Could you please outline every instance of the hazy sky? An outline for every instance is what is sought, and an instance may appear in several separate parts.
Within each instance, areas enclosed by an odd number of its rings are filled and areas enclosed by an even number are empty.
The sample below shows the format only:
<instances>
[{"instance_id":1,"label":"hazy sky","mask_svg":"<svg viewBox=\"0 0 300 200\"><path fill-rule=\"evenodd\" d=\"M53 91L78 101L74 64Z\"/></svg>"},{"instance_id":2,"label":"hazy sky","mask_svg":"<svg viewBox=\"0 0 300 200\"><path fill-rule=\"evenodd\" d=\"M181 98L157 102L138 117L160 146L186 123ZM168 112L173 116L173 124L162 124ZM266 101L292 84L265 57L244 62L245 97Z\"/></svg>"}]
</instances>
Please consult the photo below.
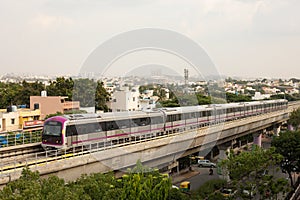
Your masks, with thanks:
<instances>
[{"instance_id":1,"label":"hazy sky","mask_svg":"<svg viewBox=\"0 0 300 200\"><path fill-rule=\"evenodd\" d=\"M78 74L82 64L92 51L103 42L120 33L146 27L172 30L185 35L195 41L205 49L221 74L233 76L256 77L280 77L285 78L300 77L300 0L294 0L168 0L25 0L0 0L0 51L1 55L0 64L1 74L12 72L16 73L55 74L61 75L68 74L74 75Z\"/></svg>"}]
</instances>

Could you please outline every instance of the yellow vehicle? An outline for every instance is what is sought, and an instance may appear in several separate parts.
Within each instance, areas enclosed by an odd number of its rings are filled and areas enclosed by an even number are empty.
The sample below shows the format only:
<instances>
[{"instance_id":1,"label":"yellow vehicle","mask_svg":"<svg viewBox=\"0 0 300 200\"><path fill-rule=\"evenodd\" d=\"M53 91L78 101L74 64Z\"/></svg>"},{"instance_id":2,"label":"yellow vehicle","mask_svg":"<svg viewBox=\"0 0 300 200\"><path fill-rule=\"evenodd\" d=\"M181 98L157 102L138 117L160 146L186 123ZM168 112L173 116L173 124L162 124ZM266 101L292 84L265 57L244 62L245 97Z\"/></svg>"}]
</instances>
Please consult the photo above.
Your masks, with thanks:
<instances>
[{"instance_id":1,"label":"yellow vehicle","mask_svg":"<svg viewBox=\"0 0 300 200\"><path fill-rule=\"evenodd\" d=\"M180 187L180 191L185 192L189 192L190 190L190 182L188 181L183 181L185 182L181 182L179 189Z\"/></svg>"},{"instance_id":2,"label":"yellow vehicle","mask_svg":"<svg viewBox=\"0 0 300 200\"><path fill-rule=\"evenodd\" d=\"M200 156L192 156L190 157L191 163L192 164L198 164L199 160L204 160L204 157Z\"/></svg>"}]
</instances>

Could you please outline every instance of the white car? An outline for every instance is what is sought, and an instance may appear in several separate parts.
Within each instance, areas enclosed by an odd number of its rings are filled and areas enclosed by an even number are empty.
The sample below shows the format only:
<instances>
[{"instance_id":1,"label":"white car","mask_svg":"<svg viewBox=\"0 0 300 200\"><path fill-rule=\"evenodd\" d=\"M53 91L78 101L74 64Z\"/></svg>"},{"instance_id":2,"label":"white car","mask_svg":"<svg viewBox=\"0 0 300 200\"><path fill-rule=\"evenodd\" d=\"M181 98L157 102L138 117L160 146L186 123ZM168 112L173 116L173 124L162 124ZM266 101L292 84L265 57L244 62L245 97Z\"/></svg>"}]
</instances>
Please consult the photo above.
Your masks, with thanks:
<instances>
[{"instance_id":1,"label":"white car","mask_svg":"<svg viewBox=\"0 0 300 200\"><path fill-rule=\"evenodd\" d=\"M211 162L212 161L206 160L198 160L198 167L211 167L215 168L216 166L216 164Z\"/></svg>"}]
</instances>

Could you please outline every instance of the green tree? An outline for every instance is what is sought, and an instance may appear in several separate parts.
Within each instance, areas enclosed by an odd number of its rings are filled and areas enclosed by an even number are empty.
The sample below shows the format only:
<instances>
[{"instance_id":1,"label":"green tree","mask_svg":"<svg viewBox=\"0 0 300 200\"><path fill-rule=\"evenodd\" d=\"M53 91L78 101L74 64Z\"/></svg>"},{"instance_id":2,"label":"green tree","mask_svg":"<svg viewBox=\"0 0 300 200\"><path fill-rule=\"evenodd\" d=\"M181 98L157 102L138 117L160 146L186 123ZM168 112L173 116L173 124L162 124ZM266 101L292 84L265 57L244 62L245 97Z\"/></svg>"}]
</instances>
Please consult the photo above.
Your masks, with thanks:
<instances>
[{"instance_id":1,"label":"green tree","mask_svg":"<svg viewBox=\"0 0 300 200\"><path fill-rule=\"evenodd\" d=\"M196 95L196 97L197 95L198 105L207 105L212 103L211 97L207 96L197 93Z\"/></svg>"},{"instance_id":2,"label":"green tree","mask_svg":"<svg viewBox=\"0 0 300 200\"><path fill-rule=\"evenodd\" d=\"M272 176L270 176L270 179L262 179L260 176L260 172L265 169L269 168L274 169L274 174L277 164L281 161L283 157L279 154L275 152L275 148L271 148L266 150L262 149L263 148L255 147L252 152L243 152L235 156L232 152L228 157L228 159L224 160L220 163L221 169L222 167L223 174L228 174L231 180L234 187L238 188L239 193L238 191L237 195L241 197L243 196L242 190L246 187L251 186L250 192L256 192L252 190L259 190L263 196L263 192L258 188L266 188L266 185L272 181L276 183L279 181ZM276 191L279 193L285 190L275 190L274 188L273 193L274 195ZM286 187L288 187L286 183Z\"/></svg>"},{"instance_id":3,"label":"green tree","mask_svg":"<svg viewBox=\"0 0 300 200\"><path fill-rule=\"evenodd\" d=\"M138 161L136 166L120 179L114 177L113 173L102 174L100 173L88 175L83 175L75 181L66 184L63 179L61 179L56 176L51 176L47 178L40 178L39 173L30 171L28 168L24 168L21 176L18 180L10 182L0 192L0 199L9 200L20 199L37 200L41 199L52 200L92 200L96 199L113 200L125 200L129 199L146 200L165 200L170 199L170 195L175 192L171 192L171 181L168 175L160 174L158 170L148 168L142 165L140 161Z\"/></svg>"},{"instance_id":4,"label":"green tree","mask_svg":"<svg viewBox=\"0 0 300 200\"><path fill-rule=\"evenodd\" d=\"M226 98L228 103L235 102L247 102L251 101L251 97L250 96L238 94L226 93Z\"/></svg>"},{"instance_id":5,"label":"green tree","mask_svg":"<svg viewBox=\"0 0 300 200\"><path fill-rule=\"evenodd\" d=\"M65 186L65 184L64 180L59 178L56 176L51 176L46 179L41 179L41 199L48 200L67 200L65 199L72 200L79 199L79 197L70 190L68 186Z\"/></svg>"},{"instance_id":6,"label":"green tree","mask_svg":"<svg viewBox=\"0 0 300 200\"><path fill-rule=\"evenodd\" d=\"M288 121L288 124L292 125L296 130L298 130L300 123L300 108L299 108L295 110L290 114L290 117Z\"/></svg>"},{"instance_id":7,"label":"green tree","mask_svg":"<svg viewBox=\"0 0 300 200\"><path fill-rule=\"evenodd\" d=\"M71 78L57 77L55 81L50 81L50 85L46 87L47 95L50 96L67 96L70 100L72 99L74 83L73 79Z\"/></svg>"},{"instance_id":8,"label":"green tree","mask_svg":"<svg viewBox=\"0 0 300 200\"><path fill-rule=\"evenodd\" d=\"M206 199L204 198L213 199L224 199L224 198L220 193L216 193L216 191L220 190L223 187L227 185L227 182L224 180L210 180L206 182L195 191L193 192L192 193L191 199Z\"/></svg>"},{"instance_id":9,"label":"green tree","mask_svg":"<svg viewBox=\"0 0 300 200\"><path fill-rule=\"evenodd\" d=\"M282 170L288 173L291 184L293 186L295 185L292 174L298 172L300 172L300 131L288 131L280 133L280 136L276 137L272 140L272 145L276 148L276 152L280 153L284 158L281 164Z\"/></svg>"},{"instance_id":10,"label":"green tree","mask_svg":"<svg viewBox=\"0 0 300 200\"><path fill-rule=\"evenodd\" d=\"M33 83L29 83L24 80L21 82L21 86L18 92L19 93L19 97L17 102L19 102L16 104L24 104L29 105L30 103L30 96L40 96L41 91L44 90L44 84L40 82L37 81Z\"/></svg>"},{"instance_id":11,"label":"green tree","mask_svg":"<svg viewBox=\"0 0 300 200\"><path fill-rule=\"evenodd\" d=\"M18 180L8 183L6 187L5 186L1 192L0 190L0 199L7 200L14 199L35 200L39 200L42 198L41 191L41 186L38 172L33 172L28 169L30 168L24 168L22 172L21 176Z\"/></svg>"},{"instance_id":12,"label":"green tree","mask_svg":"<svg viewBox=\"0 0 300 200\"><path fill-rule=\"evenodd\" d=\"M168 198L171 187L171 181L168 177L168 175L159 174L158 170L153 170L149 168L142 166L141 162L138 160L136 167L129 171L127 175L123 176L122 187L122 191L120 199L137 200L153 200L151 199L160 200L167 200Z\"/></svg>"},{"instance_id":13,"label":"green tree","mask_svg":"<svg viewBox=\"0 0 300 200\"><path fill-rule=\"evenodd\" d=\"M95 95L95 104L96 104L95 106L96 110L104 110L102 111L107 112L108 110L108 105L107 107L106 103L109 99L110 94L107 92L103 86L103 82L99 81L97 81L97 85Z\"/></svg>"}]
</instances>

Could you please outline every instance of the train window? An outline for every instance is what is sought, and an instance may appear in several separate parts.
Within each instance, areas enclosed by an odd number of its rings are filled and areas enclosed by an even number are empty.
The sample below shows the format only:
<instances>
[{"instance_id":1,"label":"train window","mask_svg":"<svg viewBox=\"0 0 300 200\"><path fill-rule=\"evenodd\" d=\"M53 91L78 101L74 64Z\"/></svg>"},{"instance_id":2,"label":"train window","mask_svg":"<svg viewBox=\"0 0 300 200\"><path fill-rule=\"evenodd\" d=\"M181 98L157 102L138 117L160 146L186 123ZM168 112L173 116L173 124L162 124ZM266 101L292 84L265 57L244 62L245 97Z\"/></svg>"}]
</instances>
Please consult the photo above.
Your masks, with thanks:
<instances>
[{"instance_id":1,"label":"train window","mask_svg":"<svg viewBox=\"0 0 300 200\"><path fill-rule=\"evenodd\" d=\"M191 117L191 113L184 113L183 116L184 119L190 119Z\"/></svg>"},{"instance_id":2,"label":"train window","mask_svg":"<svg viewBox=\"0 0 300 200\"><path fill-rule=\"evenodd\" d=\"M49 121L45 123L43 130L43 135L61 136L59 135L61 135L62 125L60 122L54 121Z\"/></svg>"},{"instance_id":3,"label":"train window","mask_svg":"<svg viewBox=\"0 0 300 200\"><path fill-rule=\"evenodd\" d=\"M117 123L117 124L120 129L130 128L130 124L129 120L119 120L115 122Z\"/></svg>"},{"instance_id":4,"label":"train window","mask_svg":"<svg viewBox=\"0 0 300 200\"><path fill-rule=\"evenodd\" d=\"M221 110L217 110L217 114L220 115L226 114L224 113L227 112L223 109L219 109Z\"/></svg>"},{"instance_id":5,"label":"train window","mask_svg":"<svg viewBox=\"0 0 300 200\"><path fill-rule=\"evenodd\" d=\"M140 118L134 119L131 121L133 121L133 125L138 126L145 126L150 124L150 118L148 117L144 118Z\"/></svg>"},{"instance_id":6,"label":"train window","mask_svg":"<svg viewBox=\"0 0 300 200\"><path fill-rule=\"evenodd\" d=\"M198 112L195 112L191 113L191 118L197 118L198 116Z\"/></svg>"},{"instance_id":7,"label":"train window","mask_svg":"<svg viewBox=\"0 0 300 200\"><path fill-rule=\"evenodd\" d=\"M212 111L210 110L211 111L207 111L207 116L211 116L212 115Z\"/></svg>"},{"instance_id":8,"label":"train window","mask_svg":"<svg viewBox=\"0 0 300 200\"><path fill-rule=\"evenodd\" d=\"M116 122L114 121L110 121L106 122L106 129L107 131L119 129L119 128Z\"/></svg>"},{"instance_id":9,"label":"train window","mask_svg":"<svg viewBox=\"0 0 300 200\"><path fill-rule=\"evenodd\" d=\"M84 133L90 133L101 132L102 130L101 126L97 123L88 123L90 124L86 124L85 127L86 131L85 129L86 132Z\"/></svg>"},{"instance_id":10,"label":"train window","mask_svg":"<svg viewBox=\"0 0 300 200\"><path fill-rule=\"evenodd\" d=\"M163 123L163 118L161 117L152 117L151 120L151 124L159 124ZM168 117L169 117L169 116L168 115Z\"/></svg>"},{"instance_id":11,"label":"train window","mask_svg":"<svg viewBox=\"0 0 300 200\"><path fill-rule=\"evenodd\" d=\"M78 135L77 130L75 126L76 125L69 125L71 126L67 126L66 129L66 135L67 137L75 135Z\"/></svg>"},{"instance_id":12,"label":"train window","mask_svg":"<svg viewBox=\"0 0 300 200\"><path fill-rule=\"evenodd\" d=\"M78 135L82 135L87 133L86 128L86 126L81 124L82 125L75 125L77 130Z\"/></svg>"},{"instance_id":13,"label":"train window","mask_svg":"<svg viewBox=\"0 0 300 200\"><path fill-rule=\"evenodd\" d=\"M180 114L176 114L175 117L175 121L180 121L182 119L182 115Z\"/></svg>"},{"instance_id":14,"label":"train window","mask_svg":"<svg viewBox=\"0 0 300 200\"><path fill-rule=\"evenodd\" d=\"M198 112L198 116L199 118L202 117L202 113L204 112Z\"/></svg>"},{"instance_id":15,"label":"train window","mask_svg":"<svg viewBox=\"0 0 300 200\"><path fill-rule=\"evenodd\" d=\"M167 122L172 122L173 120L172 119L172 115L168 115L167 118Z\"/></svg>"}]
</instances>

